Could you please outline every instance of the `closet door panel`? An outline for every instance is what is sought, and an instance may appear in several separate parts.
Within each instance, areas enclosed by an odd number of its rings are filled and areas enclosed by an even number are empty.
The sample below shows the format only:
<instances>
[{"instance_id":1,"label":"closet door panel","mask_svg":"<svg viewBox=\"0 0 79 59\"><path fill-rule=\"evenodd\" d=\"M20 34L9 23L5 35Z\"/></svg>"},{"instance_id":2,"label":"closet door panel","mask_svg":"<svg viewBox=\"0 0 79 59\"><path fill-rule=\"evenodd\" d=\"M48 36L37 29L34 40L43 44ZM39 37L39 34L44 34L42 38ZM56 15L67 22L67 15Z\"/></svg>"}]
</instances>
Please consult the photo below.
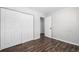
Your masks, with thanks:
<instances>
[{"instance_id":1,"label":"closet door panel","mask_svg":"<svg viewBox=\"0 0 79 59\"><path fill-rule=\"evenodd\" d=\"M5 10L3 9L1 9L1 49L5 48L4 39L5 39L4 34L5 36L4 32L5 34L4 30L5 31L4 25L4 21L5 17L4 18L5 12Z\"/></svg>"},{"instance_id":2,"label":"closet door panel","mask_svg":"<svg viewBox=\"0 0 79 59\"><path fill-rule=\"evenodd\" d=\"M4 9L2 7L1 12L1 47L2 49L6 48L19 44L29 41L33 39L33 16L28 14L20 13L22 12L17 12L12 10Z\"/></svg>"},{"instance_id":3,"label":"closet door panel","mask_svg":"<svg viewBox=\"0 0 79 59\"><path fill-rule=\"evenodd\" d=\"M2 9L2 15L0 15L4 18L2 20L4 21L2 22L4 26L1 27L3 27L2 31L3 29L3 37L5 38L2 39L3 43L2 44L3 48L5 48L13 46L17 44L20 44L21 42L21 37L20 39L21 33L20 35L21 31L20 28L20 24L19 20L20 22L19 13L5 9ZM4 45L4 46L3 47L3 45Z\"/></svg>"},{"instance_id":4,"label":"closet door panel","mask_svg":"<svg viewBox=\"0 0 79 59\"><path fill-rule=\"evenodd\" d=\"M22 33L21 31L22 35L22 43L29 41L33 39L33 16L31 15L23 15L22 26Z\"/></svg>"}]
</instances>

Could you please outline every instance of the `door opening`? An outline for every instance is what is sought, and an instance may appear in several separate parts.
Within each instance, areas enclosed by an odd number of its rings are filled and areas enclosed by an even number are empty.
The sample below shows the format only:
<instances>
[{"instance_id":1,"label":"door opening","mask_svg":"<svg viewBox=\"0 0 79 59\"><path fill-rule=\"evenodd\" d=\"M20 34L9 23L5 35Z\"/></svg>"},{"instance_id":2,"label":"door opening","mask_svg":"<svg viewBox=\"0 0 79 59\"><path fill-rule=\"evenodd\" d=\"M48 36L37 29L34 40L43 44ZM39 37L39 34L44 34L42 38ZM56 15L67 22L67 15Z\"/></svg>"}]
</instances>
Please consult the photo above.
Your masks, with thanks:
<instances>
[{"instance_id":1,"label":"door opening","mask_svg":"<svg viewBox=\"0 0 79 59\"><path fill-rule=\"evenodd\" d=\"M45 21L44 17L40 17L40 38L43 38L45 34L45 22L44 19Z\"/></svg>"}]
</instances>

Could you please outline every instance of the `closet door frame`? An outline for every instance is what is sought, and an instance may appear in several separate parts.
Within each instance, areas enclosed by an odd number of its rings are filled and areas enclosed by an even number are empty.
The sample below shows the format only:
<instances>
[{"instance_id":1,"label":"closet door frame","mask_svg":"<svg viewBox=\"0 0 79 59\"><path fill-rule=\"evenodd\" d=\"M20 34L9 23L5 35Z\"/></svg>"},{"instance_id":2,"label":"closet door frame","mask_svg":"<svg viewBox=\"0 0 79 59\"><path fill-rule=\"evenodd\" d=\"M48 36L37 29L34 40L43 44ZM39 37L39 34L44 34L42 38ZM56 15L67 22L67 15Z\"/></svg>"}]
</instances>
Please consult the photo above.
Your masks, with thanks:
<instances>
[{"instance_id":1,"label":"closet door frame","mask_svg":"<svg viewBox=\"0 0 79 59\"><path fill-rule=\"evenodd\" d=\"M34 33L35 35L34 28L35 30L34 23L34 15L29 13L16 10L4 7L0 7L0 22L1 20L1 9L5 9L10 10L16 12L18 12L24 14L33 16L33 41L34 39ZM1 45L1 34L0 37L0 50L2 50ZM1 29L1 24L0 27ZM5 48L4 47L4 49L5 49Z\"/></svg>"}]
</instances>

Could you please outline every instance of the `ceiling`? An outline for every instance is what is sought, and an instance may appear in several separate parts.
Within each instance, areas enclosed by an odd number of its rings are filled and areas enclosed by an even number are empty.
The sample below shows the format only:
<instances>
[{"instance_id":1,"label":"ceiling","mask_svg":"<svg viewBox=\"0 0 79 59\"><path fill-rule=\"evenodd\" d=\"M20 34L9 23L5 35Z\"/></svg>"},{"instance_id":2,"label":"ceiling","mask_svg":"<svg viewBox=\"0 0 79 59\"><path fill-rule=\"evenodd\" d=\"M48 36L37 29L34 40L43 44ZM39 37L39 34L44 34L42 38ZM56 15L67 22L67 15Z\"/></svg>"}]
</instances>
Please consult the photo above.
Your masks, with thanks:
<instances>
[{"instance_id":1,"label":"ceiling","mask_svg":"<svg viewBox=\"0 0 79 59\"><path fill-rule=\"evenodd\" d=\"M46 15L47 15L56 11L65 7L28 7L34 10L38 11Z\"/></svg>"}]
</instances>

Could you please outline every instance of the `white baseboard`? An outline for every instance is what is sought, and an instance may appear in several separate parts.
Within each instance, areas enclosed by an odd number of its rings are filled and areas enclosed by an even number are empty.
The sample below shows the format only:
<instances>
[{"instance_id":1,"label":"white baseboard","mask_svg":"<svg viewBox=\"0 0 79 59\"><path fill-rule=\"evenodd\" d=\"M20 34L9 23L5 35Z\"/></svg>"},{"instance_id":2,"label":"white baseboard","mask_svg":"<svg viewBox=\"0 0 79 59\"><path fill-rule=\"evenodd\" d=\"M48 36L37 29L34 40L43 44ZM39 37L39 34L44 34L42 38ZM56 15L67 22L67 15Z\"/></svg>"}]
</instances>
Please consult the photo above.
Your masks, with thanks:
<instances>
[{"instance_id":1,"label":"white baseboard","mask_svg":"<svg viewBox=\"0 0 79 59\"><path fill-rule=\"evenodd\" d=\"M61 39L53 37L51 38L53 38L57 40L58 40L68 43L79 46L79 44L78 44L74 42L68 41Z\"/></svg>"}]
</instances>

